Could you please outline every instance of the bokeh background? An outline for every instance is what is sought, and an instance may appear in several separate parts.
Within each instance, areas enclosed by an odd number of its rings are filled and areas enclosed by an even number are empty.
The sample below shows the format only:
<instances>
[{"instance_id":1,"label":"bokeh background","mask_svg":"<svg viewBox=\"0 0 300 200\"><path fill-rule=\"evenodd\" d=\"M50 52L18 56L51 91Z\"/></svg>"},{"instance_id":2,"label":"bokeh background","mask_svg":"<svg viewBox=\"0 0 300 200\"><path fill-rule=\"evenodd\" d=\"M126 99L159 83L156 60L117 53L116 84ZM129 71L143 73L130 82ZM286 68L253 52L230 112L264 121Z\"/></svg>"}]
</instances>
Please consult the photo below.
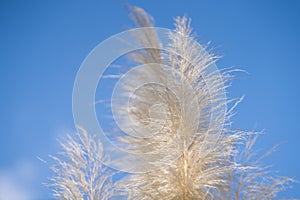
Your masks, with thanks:
<instances>
[{"instance_id":1,"label":"bokeh background","mask_svg":"<svg viewBox=\"0 0 300 200\"><path fill-rule=\"evenodd\" d=\"M124 5L128 3L142 7L156 19L156 25L160 27L173 28L173 17L185 15L192 17L192 25L199 37L199 41L205 43L212 40L211 46L223 57L217 64L219 68L235 67L247 70L249 74L240 74L228 91L230 97L239 97L245 94L245 98L238 108L233 127L267 132L257 141L256 150L266 151L276 144L282 143L279 149L264 161L267 164L272 164L274 169L281 175L288 176L300 180L300 134L299 130L300 112L300 36L300 1L294 0L251 0L246 1L234 0L223 1L219 0L210 1L206 0L190 1L177 0L151 1L123 1L119 0L109 1L76 1L72 0L58 1L30 1L0 0L0 124L0 200L16 200L51 199L51 191L43 185L51 174L49 166L38 158L49 161L48 155L60 151L57 139L75 131L72 115L72 90L77 71L87 54L98 44L110 36L133 26L128 17L128 13ZM300 184L293 184L293 188L282 194L288 197L300 197Z\"/></svg>"}]
</instances>

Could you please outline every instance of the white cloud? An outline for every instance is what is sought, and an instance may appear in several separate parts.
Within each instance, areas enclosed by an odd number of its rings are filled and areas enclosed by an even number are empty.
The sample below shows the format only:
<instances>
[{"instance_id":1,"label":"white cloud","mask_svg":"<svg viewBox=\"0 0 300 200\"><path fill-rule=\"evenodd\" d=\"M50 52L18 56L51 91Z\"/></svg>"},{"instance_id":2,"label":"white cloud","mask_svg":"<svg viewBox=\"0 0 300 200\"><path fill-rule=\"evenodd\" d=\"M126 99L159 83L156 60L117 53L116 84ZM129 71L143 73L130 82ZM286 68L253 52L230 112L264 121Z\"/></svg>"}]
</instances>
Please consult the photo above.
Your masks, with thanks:
<instances>
[{"instance_id":1,"label":"white cloud","mask_svg":"<svg viewBox=\"0 0 300 200\"><path fill-rule=\"evenodd\" d=\"M33 193L32 188L30 188L31 183L34 178L34 169L32 165L30 163L26 162L21 162L15 167L9 170L1 170L0 173L0 200L29 200L33 199Z\"/></svg>"}]
</instances>

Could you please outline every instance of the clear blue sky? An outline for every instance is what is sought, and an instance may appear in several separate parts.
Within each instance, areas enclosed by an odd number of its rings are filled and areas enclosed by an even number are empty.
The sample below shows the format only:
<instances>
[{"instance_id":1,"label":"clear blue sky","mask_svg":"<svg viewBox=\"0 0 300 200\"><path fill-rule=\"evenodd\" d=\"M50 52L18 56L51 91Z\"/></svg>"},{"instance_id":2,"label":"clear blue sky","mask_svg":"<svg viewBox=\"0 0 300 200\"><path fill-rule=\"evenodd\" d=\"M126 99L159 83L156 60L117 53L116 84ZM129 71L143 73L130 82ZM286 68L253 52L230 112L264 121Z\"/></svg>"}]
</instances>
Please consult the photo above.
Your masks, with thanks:
<instances>
[{"instance_id":1,"label":"clear blue sky","mask_svg":"<svg viewBox=\"0 0 300 200\"><path fill-rule=\"evenodd\" d=\"M218 0L212 1L204 0L184 1L180 0L148 1L88 1L27 1L1 0L0 5L0 111L1 132L0 137L0 193L10 195L16 190L24 197L28 196L32 199L50 199L50 191L41 185L50 174L48 166L38 160L37 156L47 159L48 154L53 154L58 151L57 138L74 130L72 114L72 87L79 66L88 53L99 43L108 37L126 29L127 25L132 25L127 16L127 12L123 5L127 3L143 7L156 19L156 26L172 28L174 17L185 14L192 18L192 25L199 36L200 41L212 41L212 45L224 57L217 64L220 69L233 66L247 70L249 74L235 80L232 87L228 91L230 97L238 97L245 94L247 98L238 106L238 113L234 118L234 127L252 130L265 130L266 134L259 139L257 148L267 150L276 144L284 142L278 150L265 161L272 164L281 175L293 177L300 180L300 133L299 129L300 111L300 2L296 0L251 0L246 1L236 0ZM300 197L300 184L285 193L285 196Z\"/></svg>"}]
</instances>

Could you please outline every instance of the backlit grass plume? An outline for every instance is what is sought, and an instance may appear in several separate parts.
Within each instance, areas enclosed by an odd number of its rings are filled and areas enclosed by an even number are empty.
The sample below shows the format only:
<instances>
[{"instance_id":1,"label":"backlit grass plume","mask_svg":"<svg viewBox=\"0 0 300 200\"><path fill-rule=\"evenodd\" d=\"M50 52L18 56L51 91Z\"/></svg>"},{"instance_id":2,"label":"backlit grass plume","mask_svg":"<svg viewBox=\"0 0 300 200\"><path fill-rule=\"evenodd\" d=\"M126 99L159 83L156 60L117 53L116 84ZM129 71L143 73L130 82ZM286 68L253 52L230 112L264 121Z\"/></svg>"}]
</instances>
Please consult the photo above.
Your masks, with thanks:
<instances>
[{"instance_id":1,"label":"backlit grass plume","mask_svg":"<svg viewBox=\"0 0 300 200\"><path fill-rule=\"evenodd\" d=\"M175 28L168 36L170 42L166 50L161 49L161 42L155 29L143 29L142 33L134 36L144 49L130 54L131 62L149 65L139 71L134 78L124 82L119 97L127 98L131 95L130 109L124 108L123 99L118 99L121 103L117 103L115 109L123 127L134 127L137 132L145 130L152 130L154 134L149 137L141 137L119 136L118 141L130 146L130 150L154 167L144 173L134 173L124 174L124 178L111 182L111 174L105 165L101 163L102 157L101 143L84 132L78 135L80 140L76 141L71 138L63 145L65 159L57 159L59 165L53 170L56 174L53 181L55 195L62 199L108 199L113 197L116 192L123 194L123 198L144 200L157 199L187 200L198 199L233 199L237 200L248 199L274 199L291 179L277 176L259 163L260 159L253 155L252 148L258 134L249 132L232 129L230 119L239 100L228 100L224 92L231 78L231 70L211 70L211 66L216 62L217 56L198 44L190 26L191 20L186 17L176 17L175 22ZM130 16L138 27L153 27L153 19L141 8L130 6ZM161 84L152 84L144 85L132 94L127 92L134 90L137 83L150 81L158 79ZM125 115L127 115L137 123L132 123ZM153 48L146 48L150 43ZM226 107L233 104L230 109ZM168 67L157 67L163 65ZM173 76L168 75L174 72Z\"/></svg>"},{"instance_id":2,"label":"backlit grass plume","mask_svg":"<svg viewBox=\"0 0 300 200\"><path fill-rule=\"evenodd\" d=\"M102 164L102 144L82 129L76 135L76 139L69 136L67 140L60 143L63 150L60 154L62 157L52 157L57 161L57 165L51 167L55 175L52 177L50 186L53 188L54 196L59 199L70 200L109 200L113 193L112 171Z\"/></svg>"}]
</instances>

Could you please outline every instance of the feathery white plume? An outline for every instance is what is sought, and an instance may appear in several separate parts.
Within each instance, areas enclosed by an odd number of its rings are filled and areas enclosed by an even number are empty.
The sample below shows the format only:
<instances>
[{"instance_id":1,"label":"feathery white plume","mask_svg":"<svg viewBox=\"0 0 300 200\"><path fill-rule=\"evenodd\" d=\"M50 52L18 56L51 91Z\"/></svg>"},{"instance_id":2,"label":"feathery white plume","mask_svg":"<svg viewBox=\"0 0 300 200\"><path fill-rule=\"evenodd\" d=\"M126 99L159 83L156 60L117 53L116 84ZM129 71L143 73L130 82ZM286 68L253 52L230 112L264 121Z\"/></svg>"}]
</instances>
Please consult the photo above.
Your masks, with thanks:
<instances>
[{"instance_id":1,"label":"feathery white plume","mask_svg":"<svg viewBox=\"0 0 300 200\"><path fill-rule=\"evenodd\" d=\"M65 158L61 159L55 158L59 165L53 170L56 174L53 179L54 195L62 199L108 199L114 196L116 186L124 193L127 199L137 199L141 200L158 199L190 200L195 199L236 199L273 199L292 179L274 176L268 169L261 167L259 163L250 159L252 154L250 151L255 141L256 133L230 130L232 111L237 103L230 109L225 108L234 100L227 100L224 92L231 77L230 71L211 70L211 66L215 63L217 56L211 53L205 48L199 45L192 34L190 20L186 17L177 17L175 21L175 30L169 33L170 44L166 50L162 50L160 41L154 29L144 29L142 34L134 35L138 42L144 47L151 46L155 48L145 48L130 55L132 61L148 66L132 71L131 77L123 82L115 103L119 121L126 130L132 130L140 137L122 136L118 141L130 146L130 150L147 162L156 167L144 173L132 173L117 182L111 182L111 172L101 163L102 157L102 150L101 143L90 136L84 131L78 135L79 140L75 141L70 137L66 143L62 143ZM154 20L141 8L130 6L131 17L138 27L153 27ZM130 94L131 107L127 109L122 98L127 99ZM136 84L153 81L161 84L146 84L137 89ZM129 93L134 90L134 94Z\"/></svg>"}]
</instances>

